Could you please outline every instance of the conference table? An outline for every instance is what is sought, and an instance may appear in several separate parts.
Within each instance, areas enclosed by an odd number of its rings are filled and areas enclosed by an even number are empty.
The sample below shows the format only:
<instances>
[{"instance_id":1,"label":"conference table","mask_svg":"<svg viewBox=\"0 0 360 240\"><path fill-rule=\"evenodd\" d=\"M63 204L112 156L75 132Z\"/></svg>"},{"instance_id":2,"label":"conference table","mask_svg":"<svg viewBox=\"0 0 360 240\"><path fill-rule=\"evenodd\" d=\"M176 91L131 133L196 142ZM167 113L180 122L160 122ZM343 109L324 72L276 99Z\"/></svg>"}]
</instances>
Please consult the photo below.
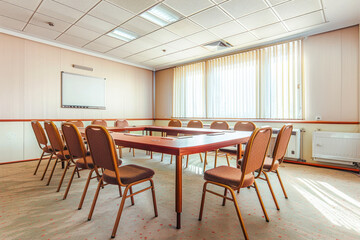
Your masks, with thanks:
<instances>
[{"instance_id":1,"label":"conference table","mask_svg":"<svg viewBox=\"0 0 360 240\"><path fill-rule=\"evenodd\" d=\"M247 142L252 132L227 130L221 130L198 128L167 127L155 126L133 126L131 127L118 128L116 127L107 127L113 138L116 145L144 150L154 152L169 154L176 156L175 187L175 208L177 216L177 221L176 226L179 230L181 227L182 199L182 156L210 151L229 146L237 145L237 159L240 159L241 145L242 144ZM175 137L152 136L152 132L159 132L174 135L178 133L187 135ZM142 135L129 133L132 131L145 131L150 135ZM127 133L121 133L126 131Z\"/></svg>"}]
</instances>

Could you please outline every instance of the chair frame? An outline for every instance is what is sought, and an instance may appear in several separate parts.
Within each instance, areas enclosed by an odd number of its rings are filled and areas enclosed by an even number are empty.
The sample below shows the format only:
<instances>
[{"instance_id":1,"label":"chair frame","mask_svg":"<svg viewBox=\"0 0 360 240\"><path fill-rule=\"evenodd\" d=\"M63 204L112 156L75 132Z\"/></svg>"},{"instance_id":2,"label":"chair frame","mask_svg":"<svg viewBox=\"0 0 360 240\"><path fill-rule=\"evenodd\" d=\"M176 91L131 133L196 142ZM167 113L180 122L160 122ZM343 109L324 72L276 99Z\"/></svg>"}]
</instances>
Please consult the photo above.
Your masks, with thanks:
<instances>
[{"instance_id":1,"label":"chair frame","mask_svg":"<svg viewBox=\"0 0 360 240\"><path fill-rule=\"evenodd\" d=\"M96 119L92 120L91 124L94 125L98 125L102 126L107 127L107 124L106 120L100 119ZM97 122L102 122L100 123L95 123Z\"/></svg>"},{"instance_id":2,"label":"chair frame","mask_svg":"<svg viewBox=\"0 0 360 240\"><path fill-rule=\"evenodd\" d=\"M280 209L272 187L268 174L272 172L276 174L283 192L286 199L288 199L287 193L286 192L282 181L280 175L279 170L277 169L270 171L269 170L273 168L277 160L279 161L279 165L282 163L291 137L291 134L293 127L291 124L285 124L280 130L276 139L276 140L273 152L273 160L271 166L268 170L264 168L260 171L264 174L265 178L259 177L259 179L266 181L268 185L277 210L281 210ZM283 137L285 131L290 131L290 133L289 137L286 141L286 147L283 153L278 157L277 158L278 151L280 144L280 142Z\"/></svg>"},{"instance_id":3,"label":"chair frame","mask_svg":"<svg viewBox=\"0 0 360 240\"><path fill-rule=\"evenodd\" d=\"M117 126L117 123L120 122L125 123L123 124L122 125L122 126L119 127L126 127L129 126L128 121L125 119L117 119L114 123L114 127L118 127L120 126ZM121 146L117 146L119 151L119 157L122 158L122 149L125 147ZM132 149L133 157L135 157L135 149L133 148L129 148L129 152L131 152ZM129 131L125 131L123 132L127 132Z\"/></svg>"},{"instance_id":4,"label":"chair frame","mask_svg":"<svg viewBox=\"0 0 360 240\"><path fill-rule=\"evenodd\" d=\"M178 119L171 119L168 124L168 127L182 127L182 122ZM166 132L162 132L162 135L160 136L165 137L167 136ZM170 164L172 164L173 159L173 155L171 155ZM162 163L164 155L164 154L162 152L161 161Z\"/></svg>"},{"instance_id":5,"label":"chair frame","mask_svg":"<svg viewBox=\"0 0 360 240\"><path fill-rule=\"evenodd\" d=\"M243 173L241 177L239 186L231 186L216 182L212 181L206 180L204 184L199 215L198 221L201 221L202 219L206 193L207 192L223 198L222 206L225 206L227 200L233 201L241 227L242 228L245 239L249 239L240 210L234 191L239 190L242 186L244 182L248 163L249 153L253 147L253 143L255 138L259 132L265 130L270 131L269 139L267 144L266 149L262 162L261 166L259 169L259 171L255 177L253 184L250 187L254 188L256 192L263 212L265 217L266 222L270 222L257 185L255 180L259 177L263 168L264 162L269 145L270 140L272 132L271 128L260 128L262 129L256 128L254 131L249 140L245 155L246 159L245 163L242 168ZM207 189L208 184L215 185L224 188L224 194L222 195L211 190ZM231 198L227 197L227 191L231 192ZM239 147L238 145L238 150L240 150Z\"/></svg>"},{"instance_id":6,"label":"chair frame","mask_svg":"<svg viewBox=\"0 0 360 240\"><path fill-rule=\"evenodd\" d=\"M203 122L200 120L191 120L187 123L187 127L189 128L203 128ZM189 167L188 166L189 159L189 155L187 155L186 162L186 166L185 168ZM200 125L200 127L198 126L196 127L192 126L188 126L194 123L199 123ZM200 152L199 154L201 162L202 164L203 162L203 158Z\"/></svg>"},{"instance_id":7,"label":"chair frame","mask_svg":"<svg viewBox=\"0 0 360 240\"><path fill-rule=\"evenodd\" d=\"M56 159L54 164L50 175L48 181L46 185L48 186L49 185L58 162L66 163L62 176L58 185L57 191L58 193L60 189L67 171L70 167L71 163L74 163L71 158L67 158L65 152L64 154L65 149L65 145L58 129L56 125L51 121L45 121L44 123L46 132L47 132L52 148L55 149L56 153ZM48 125L53 130L55 135L55 139L54 139L57 143L52 142L51 138L49 137L49 133L46 127ZM55 144L59 145L60 149L56 148ZM64 159L59 158L59 154L63 156ZM78 177L80 178L79 171L78 173Z\"/></svg>"},{"instance_id":8,"label":"chair frame","mask_svg":"<svg viewBox=\"0 0 360 240\"><path fill-rule=\"evenodd\" d=\"M121 202L115 222L112 233L111 238L115 237L124 206L126 198L131 198L131 204L133 205L135 204L134 200L134 196L147 190L151 190L152 194L155 217L159 216L158 215L155 193L154 183L152 179L150 178L143 179L129 184L123 184L121 181L120 174L116 163L117 159L117 155L115 145L113 140L111 136L104 126L100 126L95 125L91 125L86 128L86 134L89 144L91 150L91 140L89 141L88 133L89 129L95 129L105 132L107 142L109 143L111 157L113 161L114 170L116 177L118 188L125 187L125 188ZM109 184L104 182L103 175L100 175L99 171L99 167L97 166L96 161L93 157L92 152L91 153L93 160L94 166L94 170L99 178L99 182L97 188L92 204L88 217L88 221L90 221L92 217L95 207L100 190L100 189ZM148 181L150 182L150 186L138 191L133 194L132 186Z\"/></svg>"},{"instance_id":9,"label":"chair frame","mask_svg":"<svg viewBox=\"0 0 360 240\"><path fill-rule=\"evenodd\" d=\"M48 162L44 170L44 172L41 179L42 181L44 178L51 161L54 154L54 152L52 148L50 150L48 147L48 142L44 129L39 122L40 121L33 121L31 122L33 130L39 146L42 151L42 153L34 172L34 174L35 176L37 172L41 162L46 153L51 155ZM38 132L37 132L35 128L37 128ZM46 151L47 148L50 151Z\"/></svg>"}]
</instances>

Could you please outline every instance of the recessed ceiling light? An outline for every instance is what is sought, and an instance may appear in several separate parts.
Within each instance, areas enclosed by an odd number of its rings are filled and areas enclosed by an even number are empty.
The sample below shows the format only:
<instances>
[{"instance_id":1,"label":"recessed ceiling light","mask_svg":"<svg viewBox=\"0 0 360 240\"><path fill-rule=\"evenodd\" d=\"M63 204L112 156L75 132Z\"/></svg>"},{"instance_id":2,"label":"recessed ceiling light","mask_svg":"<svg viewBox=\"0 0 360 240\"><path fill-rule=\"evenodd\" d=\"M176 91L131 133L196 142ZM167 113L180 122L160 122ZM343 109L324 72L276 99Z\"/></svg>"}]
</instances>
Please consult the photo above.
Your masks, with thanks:
<instances>
[{"instance_id":1,"label":"recessed ceiling light","mask_svg":"<svg viewBox=\"0 0 360 240\"><path fill-rule=\"evenodd\" d=\"M136 33L135 33L125 29L121 28L117 28L112 31L106 34L109 36L120 39L121 40L128 42L133 40L139 37L138 36Z\"/></svg>"},{"instance_id":2,"label":"recessed ceiling light","mask_svg":"<svg viewBox=\"0 0 360 240\"><path fill-rule=\"evenodd\" d=\"M163 27L169 24L177 21L181 19L183 16L179 13L163 4L159 3L161 4L159 4L140 14L140 16L154 23Z\"/></svg>"}]
</instances>

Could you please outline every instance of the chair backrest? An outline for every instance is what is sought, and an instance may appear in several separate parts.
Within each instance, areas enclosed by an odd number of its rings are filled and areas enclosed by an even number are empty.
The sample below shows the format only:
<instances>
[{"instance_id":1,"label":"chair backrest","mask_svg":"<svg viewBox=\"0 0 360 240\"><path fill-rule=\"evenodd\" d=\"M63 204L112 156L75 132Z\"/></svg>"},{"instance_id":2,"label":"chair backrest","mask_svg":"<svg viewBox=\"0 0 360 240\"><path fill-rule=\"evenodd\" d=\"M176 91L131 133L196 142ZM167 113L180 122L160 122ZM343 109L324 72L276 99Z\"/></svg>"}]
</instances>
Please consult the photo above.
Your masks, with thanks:
<instances>
[{"instance_id":1,"label":"chair backrest","mask_svg":"<svg viewBox=\"0 0 360 240\"><path fill-rule=\"evenodd\" d=\"M129 124L127 120L125 119L117 119L114 124L115 127L121 127L119 128L128 127L129 125Z\"/></svg>"},{"instance_id":2,"label":"chair backrest","mask_svg":"<svg viewBox=\"0 0 360 240\"><path fill-rule=\"evenodd\" d=\"M101 119L97 120L93 120L91 124L98 125L102 126L107 127L107 122L104 120Z\"/></svg>"},{"instance_id":3,"label":"chair backrest","mask_svg":"<svg viewBox=\"0 0 360 240\"><path fill-rule=\"evenodd\" d=\"M277 136L276 141L273 152L273 161L278 160L280 164L283 160L284 156L285 156L289 141L292 133L293 127L291 124L287 124L289 125L284 125L279 132Z\"/></svg>"},{"instance_id":4,"label":"chair backrest","mask_svg":"<svg viewBox=\"0 0 360 240\"><path fill-rule=\"evenodd\" d=\"M84 127L84 125L82 121L78 120L67 120L66 122L72 123L73 124L77 127Z\"/></svg>"},{"instance_id":5,"label":"chair backrest","mask_svg":"<svg viewBox=\"0 0 360 240\"><path fill-rule=\"evenodd\" d=\"M45 132L43 128L39 122L37 121L32 121L31 124L35 135L40 148L42 149L47 146L48 142L46 137Z\"/></svg>"},{"instance_id":6,"label":"chair backrest","mask_svg":"<svg viewBox=\"0 0 360 240\"><path fill-rule=\"evenodd\" d=\"M254 130L247 144L243 159L241 168L243 173L243 179L245 175L256 171L258 169L260 174L264 163L264 162L268 148L272 133L272 129L270 127L258 128Z\"/></svg>"},{"instance_id":7,"label":"chair backrest","mask_svg":"<svg viewBox=\"0 0 360 240\"><path fill-rule=\"evenodd\" d=\"M234 126L234 130L237 131L254 131L256 129L256 125L252 122L248 121L238 121Z\"/></svg>"},{"instance_id":8,"label":"chair backrest","mask_svg":"<svg viewBox=\"0 0 360 240\"><path fill-rule=\"evenodd\" d=\"M45 130L49 139L50 143L52 147L56 152L60 152L60 154L64 156L64 152L65 146L61 136L57 127L52 121L46 121L44 122Z\"/></svg>"},{"instance_id":9,"label":"chair backrest","mask_svg":"<svg viewBox=\"0 0 360 240\"><path fill-rule=\"evenodd\" d=\"M168 124L169 127L182 127L182 122L180 120L176 119L171 119Z\"/></svg>"},{"instance_id":10,"label":"chair backrest","mask_svg":"<svg viewBox=\"0 0 360 240\"><path fill-rule=\"evenodd\" d=\"M83 158L85 162L86 167L88 168L87 162L86 161L86 157L87 153L85 145L83 141L83 139L76 125L75 124L66 122L62 124L61 129L62 127L62 132L65 138L70 155L73 159L78 158Z\"/></svg>"},{"instance_id":11,"label":"chair backrest","mask_svg":"<svg viewBox=\"0 0 360 240\"><path fill-rule=\"evenodd\" d=\"M96 125L91 125L85 128L86 136L90 150L91 155L93 162L97 168L103 168L115 172L119 184L121 184L120 177L117 165L118 159L116 150L114 142L111 136L105 127Z\"/></svg>"},{"instance_id":12,"label":"chair backrest","mask_svg":"<svg viewBox=\"0 0 360 240\"><path fill-rule=\"evenodd\" d=\"M187 127L192 128L203 128L203 122L200 120L190 120L187 125Z\"/></svg>"},{"instance_id":13,"label":"chair backrest","mask_svg":"<svg viewBox=\"0 0 360 240\"><path fill-rule=\"evenodd\" d=\"M225 121L213 121L210 126L211 129L228 130L229 128L229 124Z\"/></svg>"}]
</instances>

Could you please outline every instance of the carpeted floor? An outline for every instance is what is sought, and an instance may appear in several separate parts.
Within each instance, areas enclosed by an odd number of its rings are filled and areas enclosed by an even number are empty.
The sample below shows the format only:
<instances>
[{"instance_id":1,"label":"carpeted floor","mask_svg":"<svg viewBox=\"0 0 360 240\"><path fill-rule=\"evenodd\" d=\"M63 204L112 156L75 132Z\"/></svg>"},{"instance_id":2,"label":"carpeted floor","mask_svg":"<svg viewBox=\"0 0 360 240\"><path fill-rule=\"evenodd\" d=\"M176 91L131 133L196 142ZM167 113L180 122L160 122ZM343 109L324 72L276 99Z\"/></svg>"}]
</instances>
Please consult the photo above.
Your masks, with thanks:
<instances>
[{"instance_id":1,"label":"carpeted floor","mask_svg":"<svg viewBox=\"0 0 360 240\"><path fill-rule=\"evenodd\" d=\"M257 180L270 220L269 224L265 221L254 189L243 189L237 196L242 214L250 239L360 239L360 177L353 173L283 163L280 170L289 198L285 199L275 175L270 176L281 210L277 211L271 196L267 184L261 180ZM77 209L88 171L81 172L81 178L75 178L67 200L61 200L71 172L67 176L66 181L60 192L55 191L62 172L61 167L57 168L50 186L45 186L46 181L39 181L46 162L41 165L39 173L34 177L33 173L37 162L26 162L4 165L0 165L0 239L110 239L111 233L120 202L118 187L109 185L101 190L92 221L86 221L97 183L96 179L92 181L82 211ZM182 230L175 229L174 184L174 164L169 164L170 155L165 155L164 162L160 162L161 154L155 154L152 160L139 149L134 159L130 153L124 155L124 164L132 163L152 168L155 172L154 178L159 215L155 219L150 191L135 196L135 205L131 207L130 200L126 202L116 239L243 239L243 234L232 202L228 202L225 207L221 206L222 199L213 195L208 194L206 199L203 219L200 223L198 219L203 181L201 164L198 155L191 156L189 167L183 171L183 199ZM225 164L224 157L219 164ZM211 157L209 168L213 165ZM218 190L219 194L223 192L222 188ZM231 162L235 167L235 160Z\"/></svg>"}]
</instances>

